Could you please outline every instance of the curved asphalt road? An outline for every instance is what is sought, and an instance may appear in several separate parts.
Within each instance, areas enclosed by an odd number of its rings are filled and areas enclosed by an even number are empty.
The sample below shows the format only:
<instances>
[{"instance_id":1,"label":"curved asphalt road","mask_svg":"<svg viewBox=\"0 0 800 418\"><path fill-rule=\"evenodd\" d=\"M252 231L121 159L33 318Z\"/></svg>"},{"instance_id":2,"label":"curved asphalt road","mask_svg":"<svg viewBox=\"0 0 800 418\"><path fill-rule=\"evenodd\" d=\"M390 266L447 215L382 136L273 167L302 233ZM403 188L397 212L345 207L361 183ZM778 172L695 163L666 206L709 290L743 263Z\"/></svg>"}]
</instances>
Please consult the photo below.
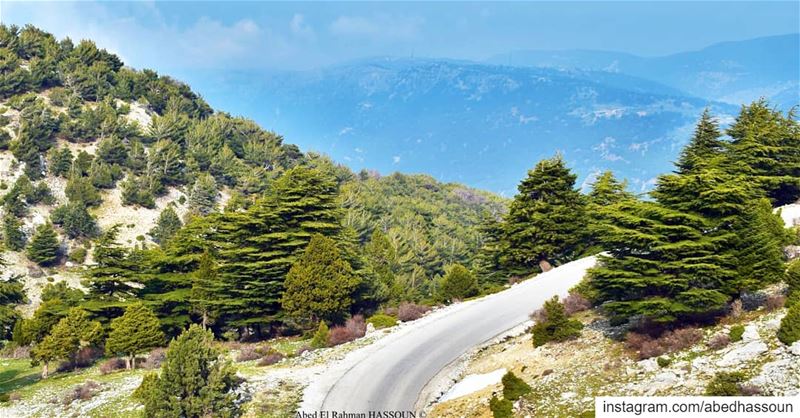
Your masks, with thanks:
<instances>
[{"instance_id":1,"label":"curved asphalt road","mask_svg":"<svg viewBox=\"0 0 800 418\"><path fill-rule=\"evenodd\" d=\"M498 293L443 309L412 323L368 346L350 353L338 367L333 366L308 386L300 411L310 413L319 410L353 413L368 413L372 411L412 411L424 387L440 371L467 351L528 320L529 313L542 306L545 301L555 295L563 296L582 279L587 269L595 264L595 257L588 257L564 265Z\"/></svg>"}]
</instances>

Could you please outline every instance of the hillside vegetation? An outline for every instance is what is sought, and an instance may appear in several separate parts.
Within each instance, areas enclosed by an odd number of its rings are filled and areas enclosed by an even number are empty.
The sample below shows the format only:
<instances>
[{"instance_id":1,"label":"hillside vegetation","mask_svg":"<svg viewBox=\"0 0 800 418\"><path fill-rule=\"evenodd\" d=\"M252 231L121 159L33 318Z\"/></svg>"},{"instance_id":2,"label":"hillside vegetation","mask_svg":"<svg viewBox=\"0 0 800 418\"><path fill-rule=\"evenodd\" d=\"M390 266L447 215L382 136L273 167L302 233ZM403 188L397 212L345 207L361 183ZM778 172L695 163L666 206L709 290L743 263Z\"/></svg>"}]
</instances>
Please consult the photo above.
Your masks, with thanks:
<instances>
[{"instance_id":1,"label":"hillside vegetation","mask_svg":"<svg viewBox=\"0 0 800 418\"><path fill-rule=\"evenodd\" d=\"M715 324L760 289L786 281L790 309L778 329L778 339L786 346L798 340L797 268L787 268L783 247L798 242L797 230L787 230L773 208L800 198L800 127L792 112L784 115L762 100L743 107L734 123L723 134L709 111L702 115L689 145L683 150L674 173L662 175L649 199L632 194L610 172L599 176L588 195L581 193L566 160L559 155L538 162L520 183L519 192L509 204L494 195L419 175L355 173L323 156L304 152L249 120L214 111L187 86L153 71L135 71L89 41L60 40L34 27L0 26L0 142L2 146L3 280L0 284L0 337L5 355L27 360L8 360L9 380L2 382L1 399L37 403L61 382L77 383L82 375L98 378L71 388L63 410L105 414L92 399L119 414L174 417L238 416L266 406L255 407L261 370L328 352L327 347L367 344L366 331L420 318L434 305L451 303L502 289L513 282L583 256L606 251L566 305L554 298L535 314L532 340L540 347L566 343L582 336L584 323L570 317L576 307L596 307L618 334L645 343L679 333L686 327ZM275 397L296 402L297 381ZM492 402L507 413L507 398ZM247 364L237 370L232 360Z\"/></svg>"}]
</instances>

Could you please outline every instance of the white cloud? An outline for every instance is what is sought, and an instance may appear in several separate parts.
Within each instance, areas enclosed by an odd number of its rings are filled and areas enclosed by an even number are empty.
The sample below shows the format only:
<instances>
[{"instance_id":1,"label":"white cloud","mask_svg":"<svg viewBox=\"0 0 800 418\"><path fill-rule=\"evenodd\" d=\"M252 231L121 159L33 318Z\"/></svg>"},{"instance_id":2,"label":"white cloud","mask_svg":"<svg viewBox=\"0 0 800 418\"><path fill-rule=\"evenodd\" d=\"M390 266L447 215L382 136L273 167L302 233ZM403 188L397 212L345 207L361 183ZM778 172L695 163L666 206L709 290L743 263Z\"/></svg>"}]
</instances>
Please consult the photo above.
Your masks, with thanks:
<instances>
[{"instance_id":1,"label":"white cloud","mask_svg":"<svg viewBox=\"0 0 800 418\"><path fill-rule=\"evenodd\" d=\"M331 33L338 36L365 37L372 39L393 40L408 40L415 39L419 36L421 28L424 23L424 19L420 17L414 17L398 16L383 14L380 14L369 17L359 16L340 16L331 23L329 27Z\"/></svg>"},{"instance_id":2,"label":"white cloud","mask_svg":"<svg viewBox=\"0 0 800 418\"><path fill-rule=\"evenodd\" d=\"M393 161L394 164L398 164L401 160L401 157L396 155L392 157Z\"/></svg>"},{"instance_id":3,"label":"white cloud","mask_svg":"<svg viewBox=\"0 0 800 418\"><path fill-rule=\"evenodd\" d=\"M314 30L310 25L305 22L305 17L301 14L297 13L293 15L293 16L290 22L290 29L293 35L301 39L308 41L312 41L316 39L316 34Z\"/></svg>"},{"instance_id":4,"label":"white cloud","mask_svg":"<svg viewBox=\"0 0 800 418\"><path fill-rule=\"evenodd\" d=\"M625 161L623 157L613 152L613 150L617 148L615 138L611 137L605 137L601 142L593 146L591 149L600 153L601 158L607 161Z\"/></svg>"}]
</instances>

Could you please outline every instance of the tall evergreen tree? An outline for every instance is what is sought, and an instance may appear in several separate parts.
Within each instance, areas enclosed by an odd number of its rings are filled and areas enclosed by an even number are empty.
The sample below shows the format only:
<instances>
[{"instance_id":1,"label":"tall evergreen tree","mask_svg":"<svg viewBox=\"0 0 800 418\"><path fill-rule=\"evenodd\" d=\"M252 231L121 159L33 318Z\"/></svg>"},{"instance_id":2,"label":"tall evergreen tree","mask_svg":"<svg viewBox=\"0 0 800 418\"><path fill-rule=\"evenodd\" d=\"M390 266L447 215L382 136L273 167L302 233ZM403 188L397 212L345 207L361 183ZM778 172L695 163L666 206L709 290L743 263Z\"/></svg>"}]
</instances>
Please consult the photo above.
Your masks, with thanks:
<instances>
[{"instance_id":1,"label":"tall evergreen tree","mask_svg":"<svg viewBox=\"0 0 800 418\"><path fill-rule=\"evenodd\" d=\"M182 226L182 223L172 206L168 206L162 210L157 221L155 226L150 230L149 234L153 239L153 241L163 246Z\"/></svg>"},{"instance_id":2,"label":"tall evergreen tree","mask_svg":"<svg viewBox=\"0 0 800 418\"><path fill-rule=\"evenodd\" d=\"M122 355L126 357L126 369L136 369L135 359L137 354L144 353L148 350L163 344L165 340L159 321L155 314L141 303L136 303L127 307L124 314L111 322L111 330L105 344L106 352L110 355Z\"/></svg>"},{"instance_id":3,"label":"tall evergreen tree","mask_svg":"<svg viewBox=\"0 0 800 418\"><path fill-rule=\"evenodd\" d=\"M217 185L213 177L207 173L202 173L197 179L192 188L189 198L189 213L196 215L205 216L217 210L217 200L218 190Z\"/></svg>"},{"instance_id":4,"label":"tall evergreen tree","mask_svg":"<svg viewBox=\"0 0 800 418\"><path fill-rule=\"evenodd\" d=\"M43 363L42 377L47 379L49 362L62 359L66 359L74 364L74 357L81 347L98 344L102 337L102 327L100 323L91 320L86 312L78 308L72 308L66 317L62 318L52 329L48 335L40 343L33 347L31 354L33 359Z\"/></svg>"},{"instance_id":5,"label":"tall evergreen tree","mask_svg":"<svg viewBox=\"0 0 800 418\"><path fill-rule=\"evenodd\" d=\"M576 177L566 166L560 155L553 158L540 161L528 174L518 187L519 193L515 196L505 220L504 233L508 246L506 261L513 271L518 274L525 274L541 268L547 269L550 264L568 261L580 252L584 246L586 225L584 197L575 189Z\"/></svg>"},{"instance_id":6,"label":"tall evergreen tree","mask_svg":"<svg viewBox=\"0 0 800 418\"><path fill-rule=\"evenodd\" d=\"M609 252L609 256L601 256L599 265L590 271L591 282L598 292L600 302L606 302L602 307L617 321L624 321L637 316L654 323L665 324L680 320L715 314L722 311L731 294L736 292L734 265L731 254L718 252L720 247L730 240L729 234L722 236L704 234L712 227L704 217L664 207L656 203L631 200L605 207L603 216L609 221L600 225L600 242Z\"/></svg>"},{"instance_id":7,"label":"tall evergreen tree","mask_svg":"<svg viewBox=\"0 0 800 418\"><path fill-rule=\"evenodd\" d=\"M332 239L316 234L312 238L304 253L295 263L286 275L285 290L282 299L282 305L289 315L315 323L320 319L331 321L341 320L347 312L353 302L353 293L358 285L358 278L354 275L351 266L341 256L336 244Z\"/></svg>"},{"instance_id":8,"label":"tall evergreen tree","mask_svg":"<svg viewBox=\"0 0 800 418\"><path fill-rule=\"evenodd\" d=\"M67 177L71 168L73 157L72 153L69 148L64 147L51 150L50 155L48 168L51 175L63 177Z\"/></svg>"},{"instance_id":9,"label":"tall evergreen tree","mask_svg":"<svg viewBox=\"0 0 800 418\"><path fill-rule=\"evenodd\" d=\"M677 173L682 174L690 174L711 166L720 165L726 146L725 142L721 140L721 133L717 123L712 116L709 109L705 109L697 125L693 136L688 145L684 147L680 155L678 162L675 163Z\"/></svg>"},{"instance_id":10,"label":"tall evergreen tree","mask_svg":"<svg viewBox=\"0 0 800 418\"><path fill-rule=\"evenodd\" d=\"M3 217L3 236L5 247L11 250L18 251L25 247L26 239L24 232L22 230L22 224L19 217L9 213L6 213Z\"/></svg>"},{"instance_id":11,"label":"tall evergreen tree","mask_svg":"<svg viewBox=\"0 0 800 418\"><path fill-rule=\"evenodd\" d=\"M12 337L12 331L17 323L21 321L23 317L15 310L16 306L27 302L26 294L22 283L17 276L11 276L8 280L0 281L0 339L7 340ZM5 269L6 263L0 256L0 272Z\"/></svg>"},{"instance_id":12,"label":"tall evergreen tree","mask_svg":"<svg viewBox=\"0 0 800 418\"><path fill-rule=\"evenodd\" d=\"M113 318L121 315L123 311L130 303L130 299L136 295L136 289L133 285L137 276L138 266L129 259L129 251L121 246L116 241L119 225L115 225L101 235L95 244L93 254L94 264L87 271L85 275L85 284L89 291L88 300L83 306L105 325Z\"/></svg>"},{"instance_id":13,"label":"tall evergreen tree","mask_svg":"<svg viewBox=\"0 0 800 418\"><path fill-rule=\"evenodd\" d=\"M59 253L59 239L51 223L46 223L38 226L27 248L27 255L30 260L44 266L51 265L57 261Z\"/></svg>"},{"instance_id":14,"label":"tall evergreen tree","mask_svg":"<svg viewBox=\"0 0 800 418\"><path fill-rule=\"evenodd\" d=\"M800 197L800 125L792 112L785 116L779 111L770 109L766 101L762 100L743 107L735 122L726 132L732 139L728 162L728 171L745 174L777 205L792 203Z\"/></svg>"},{"instance_id":15,"label":"tall evergreen tree","mask_svg":"<svg viewBox=\"0 0 800 418\"><path fill-rule=\"evenodd\" d=\"M87 238L96 236L99 229L95 219L88 211L82 202L71 202L57 208L51 213L51 219L53 223L61 227L68 237L73 239L78 238Z\"/></svg>"},{"instance_id":16,"label":"tall evergreen tree","mask_svg":"<svg viewBox=\"0 0 800 418\"><path fill-rule=\"evenodd\" d=\"M219 305L224 303L219 297L221 285L213 257L209 251L205 251L200 259L198 268L194 273L194 279L192 284L190 301L194 311L201 316L201 324L204 329L210 324L217 315L219 309Z\"/></svg>"}]
</instances>

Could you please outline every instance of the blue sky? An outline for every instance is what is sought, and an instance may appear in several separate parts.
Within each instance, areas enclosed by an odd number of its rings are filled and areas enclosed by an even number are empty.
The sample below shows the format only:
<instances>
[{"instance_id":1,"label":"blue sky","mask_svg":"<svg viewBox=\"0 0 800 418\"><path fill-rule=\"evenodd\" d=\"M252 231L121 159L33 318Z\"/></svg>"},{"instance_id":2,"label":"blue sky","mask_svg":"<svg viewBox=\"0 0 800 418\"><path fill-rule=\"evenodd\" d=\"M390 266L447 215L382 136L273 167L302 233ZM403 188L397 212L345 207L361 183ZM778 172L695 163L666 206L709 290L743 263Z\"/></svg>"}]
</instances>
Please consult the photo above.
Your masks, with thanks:
<instances>
[{"instance_id":1,"label":"blue sky","mask_svg":"<svg viewBox=\"0 0 800 418\"><path fill-rule=\"evenodd\" d=\"M147 67L175 75L191 77L191 69L307 69L375 55L442 57L479 60L495 54L524 49L594 49L613 50L651 56L697 49L718 42L797 32L800 2L598 2L457 3L369 2L152 2L16 2L3 0L0 4L0 18L5 23L33 23L61 37L92 38L102 46L122 56L126 63L138 68Z\"/></svg>"}]
</instances>

